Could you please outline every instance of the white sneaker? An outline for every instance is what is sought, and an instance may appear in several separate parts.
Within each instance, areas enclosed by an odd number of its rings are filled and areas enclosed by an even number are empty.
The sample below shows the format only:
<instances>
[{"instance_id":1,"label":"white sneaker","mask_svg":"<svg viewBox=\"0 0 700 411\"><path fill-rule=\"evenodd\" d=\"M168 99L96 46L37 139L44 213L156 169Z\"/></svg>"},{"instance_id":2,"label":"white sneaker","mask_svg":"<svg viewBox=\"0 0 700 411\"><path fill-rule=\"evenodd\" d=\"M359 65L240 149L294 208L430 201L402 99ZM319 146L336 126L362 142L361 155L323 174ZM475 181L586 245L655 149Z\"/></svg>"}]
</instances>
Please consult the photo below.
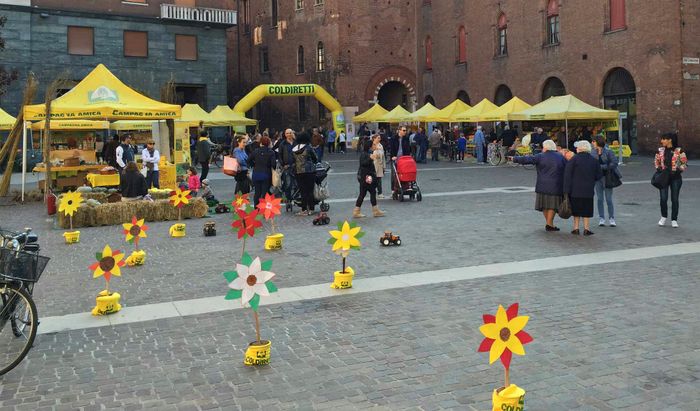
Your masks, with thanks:
<instances>
[{"instance_id":1,"label":"white sneaker","mask_svg":"<svg viewBox=\"0 0 700 411\"><path fill-rule=\"evenodd\" d=\"M599 221L599 226L601 227L606 225L605 219L604 218L600 218Z\"/></svg>"},{"instance_id":2,"label":"white sneaker","mask_svg":"<svg viewBox=\"0 0 700 411\"><path fill-rule=\"evenodd\" d=\"M678 222L674 220L672 220L672 224L671 224L673 228L679 228Z\"/></svg>"},{"instance_id":3,"label":"white sneaker","mask_svg":"<svg viewBox=\"0 0 700 411\"><path fill-rule=\"evenodd\" d=\"M664 217L663 217L659 220L658 225L661 226L665 226L666 220L668 220Z\"/></svg>"},{"instance_id":4,"label":"white sneaker","mask_svg":"<svg viewBox=\"0 0 700 411\"><path fill-rule=\"evenodd\" d=\"M385 199L385 196L382 194L380 194L376 197L379 199Z\"/></svg>"},{"instance_id":5,"label":"white sneaker","mask_svg":"<svg viewBox=\"0 0 700 411\"><path fill-rule=\"evenodd\" d=\"M614 218L611 217L609 220L609 223L610 227L616 227L616 223Z\"/></svg>"}]
</instances>

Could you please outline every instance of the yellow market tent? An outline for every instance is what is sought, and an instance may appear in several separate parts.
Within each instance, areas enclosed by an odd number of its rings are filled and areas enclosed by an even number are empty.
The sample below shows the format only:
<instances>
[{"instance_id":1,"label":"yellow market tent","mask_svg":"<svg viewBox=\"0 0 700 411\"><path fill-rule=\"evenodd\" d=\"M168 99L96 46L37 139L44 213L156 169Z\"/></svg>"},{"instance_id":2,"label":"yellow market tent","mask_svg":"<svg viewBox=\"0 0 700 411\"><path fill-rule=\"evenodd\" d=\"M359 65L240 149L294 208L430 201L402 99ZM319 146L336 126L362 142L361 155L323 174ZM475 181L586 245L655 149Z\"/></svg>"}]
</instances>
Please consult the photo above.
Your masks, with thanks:
<instances>
[{"instance_id":1,"label":"yellow market tent","mask_svg":"<svg viewBox=\"0 0 700 411\"><path fill-rule=\"evenodd\" d=\"M436 121L434 115L440 110L428 102L424 106L417 110L409 116L411 121L422 122L429 122Z\"/></svg>"},{"instance_id":2,"label":"yellow market tent","mask_svg":"<svg viewBox=\"0 0 700 411\"><path fill-rule=\"evenodd\" d=\"M396 123L412 121L410 117L411 113L398 104L396 107L385 115L381 117L376 121L380 122L391 123Z\"/></svg>"},{"instance_id":3,"label":"yellow market tent","mask_svg":"<svg viewBox=\"0 0 700 411\"><path fill-rule=\"evenodd\" d=\"M250 119L234 111L230 107L223 105L218 105L210 112L210 121L215 124L208 124L206 125L227 126L237 126L256 125L258 120Z\"/></svg>"},{"instance_id":4,"label":"yellow market tent","mask_svg":"<svg viewBox=\"0 0 700 411\"><path fill-rule=\"evenodd\" d=\"M362 122L376 122L380 118L387 114L389 112L377 103L369 109L361 114L354 116L352 121L357 123Z\"/></svg>"},{"instance_id":5,"label":"yellow market tent","mask_svg":"<svg viewBox=\"0 0 700 411\"><path fill-rule=\"evenodd\" d=\"M0 130L11 130L14 125L16 121L16 119L0 108Z\"/></svg>"},{"instance_id":6,"label":"yellow market tent","mask_svg":"<svg viewBox=\"0 0 700 411\"><path fill-rule=\"evenodd\" d=\"M59 131L64 130L105 130L110 128L110 123L106 121L80 120L55 120L50 122L51 130L55 130ZM31 124L31 129L34 131L41 131L45 129L45 121L39 121Z\"/></svg>"},{"instance_id":7,"label":"yellow market tent","mask_svg":"<svg viewBox=\"0 0 700 411\"><path fill-rule=\"evenodd\" d=\"M112 122L109 128L112 130L116 130L121 131L125 130L132 131L147 131L152 130L152 127L155 121L129 120L120 120L118 121Z\"/></svg>"},{"instance_id":8,"label":"yellow market tent","mask_svg":"<svg viewBox=\"0 0 700 411\"><path fill-rule=\"evenodd\" d=\"M604 110L588 104L571 95L552 97L528 109L515 113L510 116L510 120L528 120L532 121L541 120L594 120L617 119L620 112L613 110Z\"/></svg>"},{"instance_id":9,"label":"yellow market tent","mask_svg":"<svg viewBox=\"0 0 700 411\"><path fill-rule=\"evenodd\" d=\"M162 103L140 94L127 86L106 68L103 64L100 64L78 84L65 94L52 101L51 106L51 118L59 120L89 119L102 120L117 120L126 119L137 120L150 119L154 120L180 118L181 110L179 105ZM45 104L25 105L24 112L25 119L29 121L42 120L46 117L46 109Z\"/></svg>"},{"instance_id":10,"label":"yellow market tent","mask_svg":"<svg viewBox=\"0 0 700 411\"><path fill-rule=\"evenodd\" d=\"M533 106L514 96L513 98L496 109L488 112L482 115L480 119L482 121L506 121L510 119L512 113L519 112L527 109Z\"/></svg>"},{"instance_id":11,"label":"yellow market tent","mask_svg":"<svg viewBox=\"0 0 700 411\"><path fill-rule=\"evenodd\" d=\"M454 117L458 114L464 112L472 107L458 99L451 103L447 106L435 113L433 119L438 122L455 122Z\"/></svg>"},{"instance_id":12,"label":"yellow market tent","mask_svg":"<svg viewBox=\"0 0 700 411\"><path fill-rule=\"evenodd\" d=\"M497 109L498 107L487 99L483 99L477 104L471 108L465 111L454 116L453 122L476 122L480 121L481 116L486 113L491 111Z\"/></svg>"},{"instance_id":13,"label":"yellow market tent","mask_svg":"<svg viewBox=\"0 0 700 411\"><path fill-rule=\"evenodd\" d=\"M199 126L200 121L204 123L205 126L226 126L229 124L214 124L211 114L202 109L198 104L194 104L188 103L183 106L181 115L180 119L175 121L188 123L188 127L195 127Z\"/></svg>"}]
</instances>

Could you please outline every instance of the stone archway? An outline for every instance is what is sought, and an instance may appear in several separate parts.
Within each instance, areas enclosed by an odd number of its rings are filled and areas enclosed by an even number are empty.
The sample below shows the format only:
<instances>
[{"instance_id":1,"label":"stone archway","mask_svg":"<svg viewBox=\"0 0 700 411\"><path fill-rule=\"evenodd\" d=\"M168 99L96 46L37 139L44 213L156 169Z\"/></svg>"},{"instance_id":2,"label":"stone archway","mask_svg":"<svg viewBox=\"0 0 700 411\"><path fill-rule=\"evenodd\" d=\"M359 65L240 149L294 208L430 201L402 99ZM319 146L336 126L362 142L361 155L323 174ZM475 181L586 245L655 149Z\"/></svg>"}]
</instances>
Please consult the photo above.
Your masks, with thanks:
<instances>
[{"instance_id":1,"label":"stone archway","mask_svg":"<svg viewBox=\"0 0 700 411\"><path fill-rule=\"evenodd\" d=\"M399 87L390 83L398 83L406 89L407 101L406 108L410 111L415 110L416 99L415 74L410 70L401 66L390 66L382 69L375 73L369 81L365 93L366 99L370 105L379 101L380 92L388 83L390 87ZM389 110L395 107L384 107Z\"/></svg>"}]
</instances>

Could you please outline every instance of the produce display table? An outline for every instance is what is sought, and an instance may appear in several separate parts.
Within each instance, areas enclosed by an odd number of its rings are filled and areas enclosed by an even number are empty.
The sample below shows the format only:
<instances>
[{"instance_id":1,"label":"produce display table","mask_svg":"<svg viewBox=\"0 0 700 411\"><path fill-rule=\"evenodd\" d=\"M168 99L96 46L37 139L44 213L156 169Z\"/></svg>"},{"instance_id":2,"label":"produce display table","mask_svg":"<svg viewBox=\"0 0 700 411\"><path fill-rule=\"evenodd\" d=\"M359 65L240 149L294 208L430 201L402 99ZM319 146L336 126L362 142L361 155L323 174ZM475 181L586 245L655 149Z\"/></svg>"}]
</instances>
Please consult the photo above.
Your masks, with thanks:
<instances>
[{"instance_id":1,"label":"produce display table","mask_svg":"<svg viewBox=\"0 0 700 411\"><path fill-rule=\"evenodd\" d=\"M105 165L82 165L78 166L51 166L51 173L73 172L86 171L99 170L105 167ZM36 172L41 172L45 173L47 169L43 166L40 167L38 166L31 171Z\"/></svg>"},{"instance_id":2,"label":"produce display table","mask_svg":"<svg viewBox=\"0 0 700 411\"><path fill-rule=\"evenodd\" d=\"M90 173L86 175L86 179L91 187L105 187L120 186L120 176L118 173L110 174L96 174Z\"/></svg>"}]
</instances>

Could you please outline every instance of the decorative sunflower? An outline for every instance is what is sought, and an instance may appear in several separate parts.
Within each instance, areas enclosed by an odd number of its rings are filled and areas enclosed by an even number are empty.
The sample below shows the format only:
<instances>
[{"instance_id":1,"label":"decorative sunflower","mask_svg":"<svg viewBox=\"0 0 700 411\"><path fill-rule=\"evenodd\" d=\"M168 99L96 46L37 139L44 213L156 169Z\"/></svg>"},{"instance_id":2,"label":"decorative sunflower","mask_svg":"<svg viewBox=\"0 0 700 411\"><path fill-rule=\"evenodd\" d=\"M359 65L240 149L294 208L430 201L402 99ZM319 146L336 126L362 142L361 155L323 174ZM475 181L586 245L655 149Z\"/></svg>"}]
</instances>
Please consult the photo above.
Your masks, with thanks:
<instances>
[{"instance_id":1,"label":"decorative sunflower","mask_svg":"<svg viewBox=\"0 0 700 411\"><path fill-rule=\"evenodd\" d=\"M236 194L234 200L232 201L232 205L234 208L234 210L244 210L246 209L248 205L250 205L249 193L243 194L240 193Z\"/></svg>"},{"instance_id":2,"label":"decorative sunflower","mask_svg":"<svg viewBox=\"0 0 700 411\"><path fill-rule=\"evenodd\" d=\"M144 219L137 220L136 216L132 216L132 220L131 223L124 223L123 226L124 229L123 232L125 235L125 240L130 243L134 243L137 250L138 250L138 243L140 238L146 238L147 236L146 232L149 227L144 224Z\"/></svg>"},{"instance_id":3,"label":"decorative sunflower","mask_svg":"<svg viewBox=\"0 0 700 411\"><path fill-rule=\"evenodd\" d=\"M331 236L327 243L332 245L332 251L342 256L342 272L345 273L346 263L346 259L351 249L359 250L361 246L359 239L364 236L365 233L361 231L361 227L357 226L355 222L349 223L347 220L342 223L338 222L338 230L332 230L328 232Z\"/></svg>"},{"instance_id":4,"label":"decorative sunflower","mask_svg":"<svg viewBox=\"0 0 700 411\"><path fill-rule=\"evenodd\" d=\"M97 262L88 267L93 273L93 278L97 278L104 275L107 285L107 292L109 289L109 284L112 275L117 276L121 276L121 272L120 268L126 264L123 260L124 254L117 250L112 250L107 244L101 253L96 253Z\"/></svg>"},{"instance_id":5,"label":"decorative sunflower","mask_svg":"<svg viewBox=\"0 0 700 411\"><path fill-rule=\"evenodd\" d=\"M181 208L185 205L189 204L189 201L192 197L189 190L182 190L178 187L173 192L172 190L169 199L170 203L175 207L178 208L178 221L181 220Z\"/></svg>"},{"instance_id":6,"label":"decorative sunflower","mask_svg":"<svg viewBox=\"0 0 700 411\"><path fill-rule=\"evenodd\" d=\"M69 217L70 229L73 229L72 218L75 213L78 209L83 200L80 192L69 191L63 195L60 202L58 211Z\"/></svg>"}]
</instances>

